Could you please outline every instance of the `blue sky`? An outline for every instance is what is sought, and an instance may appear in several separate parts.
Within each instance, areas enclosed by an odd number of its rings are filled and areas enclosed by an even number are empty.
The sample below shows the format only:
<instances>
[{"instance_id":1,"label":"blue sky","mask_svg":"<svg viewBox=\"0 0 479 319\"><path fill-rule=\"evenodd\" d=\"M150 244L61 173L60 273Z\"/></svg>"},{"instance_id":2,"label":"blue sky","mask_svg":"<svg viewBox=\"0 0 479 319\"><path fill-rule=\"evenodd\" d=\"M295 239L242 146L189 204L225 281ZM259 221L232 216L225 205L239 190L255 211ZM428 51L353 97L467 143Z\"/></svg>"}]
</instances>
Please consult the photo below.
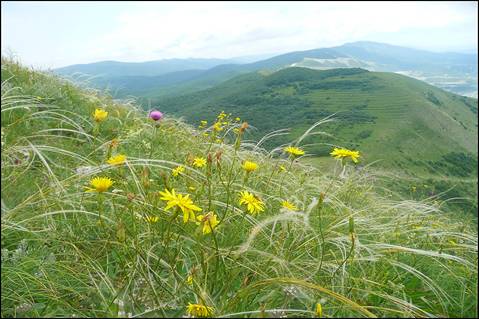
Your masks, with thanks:
<instances>
[{"instance_id":1,"label":"blue sky","mask_svg":"<svg viewBox=\"0 0 479 319\"><path fill-rule=\"evenodd\" d=\"M103 60L140 61L174 58L202 57L207 58L227 58L250 55L277 54L293 51L340 45L346 42L365 40L382 42L436 51L477 52L477 2L257 2L37 2L2 1L2 54L14 54L25 64L45 68L57 67L79 63L89 63Z\"/></svg>"}]
</instances>

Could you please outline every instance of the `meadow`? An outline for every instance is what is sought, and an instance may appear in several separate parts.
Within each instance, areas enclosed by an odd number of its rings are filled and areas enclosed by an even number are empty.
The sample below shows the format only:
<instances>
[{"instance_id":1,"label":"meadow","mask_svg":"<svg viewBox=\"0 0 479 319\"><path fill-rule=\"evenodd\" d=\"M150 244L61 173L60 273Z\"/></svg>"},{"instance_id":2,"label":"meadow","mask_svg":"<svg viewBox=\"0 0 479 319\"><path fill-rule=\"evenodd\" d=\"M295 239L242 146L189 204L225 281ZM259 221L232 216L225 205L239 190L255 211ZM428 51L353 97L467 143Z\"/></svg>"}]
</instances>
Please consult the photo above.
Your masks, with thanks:
<instances>
[{"instance_id":1,"label":"meadow","mask_svg":"<svg viewBox=\"0 0 479 319\"><path fill-rule=\"evenodd\" d=\"M317 122L285 143L267 149L263 148L264 139L258 141L248 140L249 124L235 115L222 112L194 127L160 109L155 112L144 111L132 101L118 101L93 89L82 89L71 83L48 74L26 68L9 59L2 58L1 156L2 160L1 243L1 316L7 317L333 317L477 317L477 224L443 208L438 197L397 199L382 195L375 188L378 179L388 178L372 164L365 161L369 155L359 147L355 154L345 152L342 159L332 158L334 168L325 170L308 164L305 140L328 123L328 119Z\"/></svg>"}]
</instances>

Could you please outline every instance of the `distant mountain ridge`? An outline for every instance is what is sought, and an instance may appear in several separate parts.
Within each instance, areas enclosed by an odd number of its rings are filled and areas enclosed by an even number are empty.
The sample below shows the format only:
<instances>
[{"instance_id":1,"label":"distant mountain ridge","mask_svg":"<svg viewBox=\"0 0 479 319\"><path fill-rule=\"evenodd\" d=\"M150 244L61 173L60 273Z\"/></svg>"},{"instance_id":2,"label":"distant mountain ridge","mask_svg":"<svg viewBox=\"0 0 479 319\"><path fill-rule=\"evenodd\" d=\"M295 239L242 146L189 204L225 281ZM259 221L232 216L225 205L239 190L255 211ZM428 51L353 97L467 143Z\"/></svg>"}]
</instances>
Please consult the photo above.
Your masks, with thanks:
<instances>
[{"instance_id":1,"label":"distant mountain ridge","mask_svg":"<svg viewBox=\"0 0 479 319\"><path fill-rule=\"evenodd\" d=\"M109 87L113 89L118 89L118 96L133 95L150 98L194 92L219 84L240 74L264 70L275 71L289 67L303 67L315 69L323 69L351 67L359 67L374 71L395 72L419 79L452 92L464 95L477 96L477 77L478 71L477 54L447 53L438 53L367 41L361 41L330 48L324 48L286 53L251 63L239 64L232 60L210 59L163 60L140 63L106 62L100 62L95 64L77 65L54 70L57 74L66 75L72 75L76 73L82 73L97 76L91 84L101 88ZM169 74L161 81L152 77ZM141 89L136 89L139 82L144 84Z\"/></svg>"}]
</instances>

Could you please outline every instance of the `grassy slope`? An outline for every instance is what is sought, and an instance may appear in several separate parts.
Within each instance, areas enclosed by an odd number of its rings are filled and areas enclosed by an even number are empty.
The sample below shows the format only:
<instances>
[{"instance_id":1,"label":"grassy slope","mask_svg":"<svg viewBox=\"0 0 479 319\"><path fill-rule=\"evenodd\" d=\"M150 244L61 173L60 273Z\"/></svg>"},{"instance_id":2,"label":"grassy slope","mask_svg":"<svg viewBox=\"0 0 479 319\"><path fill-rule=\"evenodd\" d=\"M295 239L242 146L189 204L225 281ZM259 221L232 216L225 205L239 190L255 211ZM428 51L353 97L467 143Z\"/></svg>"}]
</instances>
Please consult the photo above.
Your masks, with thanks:
<instances>
[{"instance_id":1,"label":"grassy slope","mask_svg":"<svg viewBox=\"0 0 479 319\"><path fill-rule=\"evenodd\" d=\"M477 316L477 231L467 222L441 212L435 203L410 200L396 201L382 197L373 191L375 170L355 171L348 165L340 177L339 170L323 172L300 162L290 162L277 152L268 152L244 141L237 152L230 143L217 144L189 126L168 116L156 130L143 112L131 105L123 105L90 91L80 90L68 83L28 70L8 61L2 61L2 311L2 316L76 316L101 317L124 316L128 313L141 316L183 316L188 302L213 306L216 316L257 316L262 314L311 317L314 304L321 301L325 317L358 316ZM174 217L156 193L170 186L182 193L190 193L194 202L206 211L213 210L222 222L211 235L202 235L199 226ZM266 205L265 211L257 216L247 215L237 201L239 191L248 189L262 198ZM91 177L110 176L115 182L114 187L101 196L83 191ZM119 138L119 146L112 152L128 155L127 165L119 167L104 165L112 138ZM94 133L91 114L99 105L109 112L108 119L102 123L98 134ZM213 163L205 168L193 170L188 158L213 154ZM240 166L241 159L255 160L261 166L246 180ZM287 198L299 207L299 212L281 211L279 202ZM170 171L179 164L187 166L186 174L173 178ZM156 224L142 220L146 215L160 217ZM234 138L233 131L225 129L221 133L228 131L225 142ZM187 275L193 275L193 286L186 283ZM278 163L289 167L285 173L278 169ZM321 193L325 198L321 204L316 203Z\"/></svg>"},{"instance_id":2,"label":"grassy slope","mask_svg":"<svg viewBox=\"0 0 479 319\"><path fill-rule=\"evenodd\" d=\"M257 128L257 132L251 137L258 138L279 128L291 128L291 136L296 138L317 121L334 113L335 121L321 126L321 130L334 136L316 135L306 139L309 153L317 155L311 162L323 168L329 167L333 162L328 156L333 144L361 150L364 154L363 159L365 163L380 161L376 165L405 178L401 188L407 188L418 183L414 179L425 179L424 184L438 184L433 193L444 191L452 187L456 188L449 197L465 196L469 198L464 210L475 211L477 188L477 100L454 95L417 80L391 73L366 72L359 69L317 71L301 68L290 68L268 75L253 73L241 76L208 90L175 98L159 100L158 104L167 110L186 117L189 121L197 122L201 119L211 119L220 109L236 114ZM272 139L269 146L286 142L290 136L281 136ZM466 160L459 159L446 161L456 157L461 153Z\"/></svg>"}]
</instances>

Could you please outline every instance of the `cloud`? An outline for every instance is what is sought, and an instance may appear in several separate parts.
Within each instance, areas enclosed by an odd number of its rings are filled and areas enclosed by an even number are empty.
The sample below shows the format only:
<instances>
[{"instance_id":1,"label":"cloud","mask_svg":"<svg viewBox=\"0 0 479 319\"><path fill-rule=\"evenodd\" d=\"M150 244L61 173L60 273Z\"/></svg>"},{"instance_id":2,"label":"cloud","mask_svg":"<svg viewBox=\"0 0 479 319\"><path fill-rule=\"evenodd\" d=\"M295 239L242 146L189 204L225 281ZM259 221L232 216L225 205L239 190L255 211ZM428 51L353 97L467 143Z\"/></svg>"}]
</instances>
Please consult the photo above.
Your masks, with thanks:
<instances>
[{"instance_id":1,"label":"cloud","mask_svg":"<svg viewBox=\"0 0 479 319\"><path fill-rule=\"evenodd\" d=\"M89 62L103 60L139 61L166 58L208 57L225 58L237 56L311 49L320 47L339 45L345 42L380 39L388 43L407 45L419 45L434 50L442 50L451 47L477 48L477 3L419 2L261 2L236 3L209 2L161 3L132 3L113 7L103 6L103 23L79 16L79 22L93 24L98 23L98 28L89 27L92 32L86 36L79 35L82 25L76 25L75 37L66 43L58 43L55 51L69 56L71 63ZM40 33L46 17L35 25ZM61 27L66 31L75 25L67 23ZM448 34L448 38L439 40L439 34ZM10 26L20 23L9 21ZM15 32L8 32L10 39ZM44 36L56 37L56 33ZM21 36L29 37L24 31ZM22 45L22 52L28 50ZM76 52L67 53L74 48ZM23 39L27 44L30 39Z\"/></svg>"}]
</instances>

